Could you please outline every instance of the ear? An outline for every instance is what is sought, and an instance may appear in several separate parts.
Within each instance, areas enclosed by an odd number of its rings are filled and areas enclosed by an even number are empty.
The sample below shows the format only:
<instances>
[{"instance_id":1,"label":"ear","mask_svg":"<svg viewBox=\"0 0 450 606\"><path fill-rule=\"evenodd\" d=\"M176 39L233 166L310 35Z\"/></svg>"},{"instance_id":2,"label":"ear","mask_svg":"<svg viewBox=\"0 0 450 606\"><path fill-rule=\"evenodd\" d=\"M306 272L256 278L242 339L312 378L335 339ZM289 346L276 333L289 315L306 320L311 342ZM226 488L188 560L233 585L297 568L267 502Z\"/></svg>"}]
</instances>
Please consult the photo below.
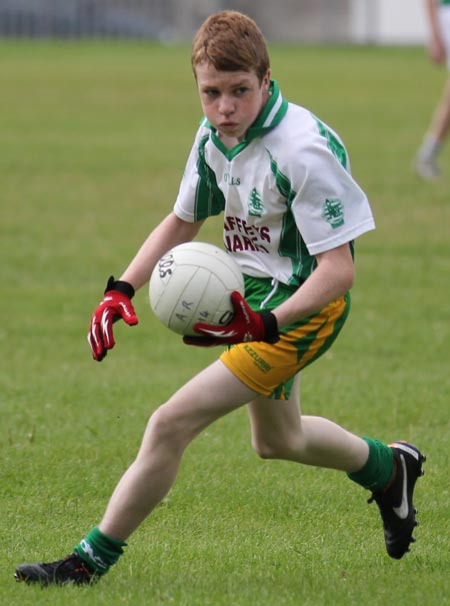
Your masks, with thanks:
<instances>
[{"instance_id":1,"label":"ear","mask_svg":"<svg viewBox=\"0 0 450 606\"><path fill-rule=\"evenodd\" d=\"M268 90L270 86L271 75L271 71L269 68L263 78L262 83L262 87Z\"/></svg>"}]
</instances>

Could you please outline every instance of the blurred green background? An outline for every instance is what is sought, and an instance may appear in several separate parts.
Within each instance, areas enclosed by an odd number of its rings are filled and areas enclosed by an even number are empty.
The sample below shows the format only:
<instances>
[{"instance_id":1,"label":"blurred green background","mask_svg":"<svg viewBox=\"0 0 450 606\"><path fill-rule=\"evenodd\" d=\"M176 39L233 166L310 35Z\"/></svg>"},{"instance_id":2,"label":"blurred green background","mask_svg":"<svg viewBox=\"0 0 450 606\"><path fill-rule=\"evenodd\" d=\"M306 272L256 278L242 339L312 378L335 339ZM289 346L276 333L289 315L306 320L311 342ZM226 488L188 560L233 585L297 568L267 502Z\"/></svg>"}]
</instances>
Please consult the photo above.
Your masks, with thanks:
<instances>
[{"instance_id":1,"label":"blurred green background","mask_svg":"<svg viewBox=\"0 0 450 606\"><path fill-rule=\"evenodd\" d=\"M349 152L354 176L371 200L378 229L357 241L352 314L339 340L320 362L305 370L302 386L302 411L331 418L356 433L385 440L406 439L417 443L428 456L425 477L418 482L416 501L421 524L412 553L397 563L386 556L377 506L366 506L366 494L335 472L258 460L251 450L245 409L224 418L199 437L186 452L178 481L165 501L134 535L120 564L95 588L37 588L13 583L14 567L21 562L60 559L100 519L110 493L137 450L148 416L173 390L218 355L218 351L190 351L151 315L144 288L135 297L140 326L115 325L117 347L101 365L92 361L86 337L91 312L101 298L108 275L120 274L150 230L171 210L201 112L190 67L188 46L125 42L4 42L0 42L0 217L1 284L0 449L2 459L0 489L0 582L3 603L10 605L73 604L152 604L250 606L385 603L434 605L447 603L449 586L448 444L450 223L449 170L439 183L423 183L412 172L411 163L445 79L445 72L431 68L421 48L274 45L271 50L273 74L286 98L310 109L341 135ZM199 239L221 243L221 218L208 221ZM448 165L449 151L445 149L441 162Z\"/></svg>"}]
</instances>

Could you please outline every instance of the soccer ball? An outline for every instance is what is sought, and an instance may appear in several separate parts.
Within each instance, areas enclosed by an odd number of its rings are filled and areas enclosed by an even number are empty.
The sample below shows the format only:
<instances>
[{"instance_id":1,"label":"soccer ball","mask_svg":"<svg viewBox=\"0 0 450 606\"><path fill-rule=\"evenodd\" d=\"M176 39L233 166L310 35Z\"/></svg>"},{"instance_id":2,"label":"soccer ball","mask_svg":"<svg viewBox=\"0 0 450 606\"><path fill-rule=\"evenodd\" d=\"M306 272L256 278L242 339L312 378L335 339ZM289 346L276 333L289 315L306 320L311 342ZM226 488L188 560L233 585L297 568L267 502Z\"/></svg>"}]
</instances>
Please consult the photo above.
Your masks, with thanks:
<instances>
[{"instance_id":1,"label":"soccer ball","mask_svg":"<svg viewBox=\"0 0 450 606\"><path fill-rule=\"evenodd\" d=\"M244 280L240 269L227 252L211 244L200 242L190 242L176 246L165 254L156 265L152 273L149 284L149 295L150 305L154 313L163 324L174 332L187 336L199 336L192 328L198 322L221 326L228 324L234 314L231 298L231 292L238 291L244 296Z\"/></svg>"}]
</instances>

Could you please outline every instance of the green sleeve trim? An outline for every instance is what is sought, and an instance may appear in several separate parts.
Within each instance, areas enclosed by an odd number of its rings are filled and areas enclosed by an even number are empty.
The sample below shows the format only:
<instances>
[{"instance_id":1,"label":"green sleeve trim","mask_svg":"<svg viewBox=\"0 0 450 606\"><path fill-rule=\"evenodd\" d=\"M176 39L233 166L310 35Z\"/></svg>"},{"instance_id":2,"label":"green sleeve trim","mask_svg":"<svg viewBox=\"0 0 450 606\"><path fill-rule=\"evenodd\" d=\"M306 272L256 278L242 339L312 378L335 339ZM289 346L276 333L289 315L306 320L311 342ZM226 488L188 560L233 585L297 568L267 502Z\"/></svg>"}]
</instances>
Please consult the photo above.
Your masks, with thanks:
<instances>
[{"instance_id":1,"label":"green sleeve trim","mask_svg":"<svg viewBox=\"0 0 450 606\"><path fill-rule=\"evenodd\" d=\"M333 154L339 161L344 168L348 170L348 158L346 150L343 144L317 117L313 116L318 126L319 131L322 136L327 140L327 145L330 150Z\"/></svg>"}]
</instances>

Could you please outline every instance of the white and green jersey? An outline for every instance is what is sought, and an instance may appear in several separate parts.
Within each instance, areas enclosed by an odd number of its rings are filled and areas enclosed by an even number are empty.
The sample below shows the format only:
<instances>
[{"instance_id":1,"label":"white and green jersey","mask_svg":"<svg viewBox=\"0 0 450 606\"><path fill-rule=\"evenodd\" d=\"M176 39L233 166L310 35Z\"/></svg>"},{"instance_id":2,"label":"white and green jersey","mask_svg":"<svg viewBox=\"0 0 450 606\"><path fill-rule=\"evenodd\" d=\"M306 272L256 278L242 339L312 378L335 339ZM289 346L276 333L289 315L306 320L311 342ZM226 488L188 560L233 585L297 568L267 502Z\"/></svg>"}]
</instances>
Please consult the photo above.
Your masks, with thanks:
<instances>
[{"instance_id":1,"label":"white and green jersey","mask_svg":"<svg viewBox=\"0 0 450 606\"><path fill-rule=\"evenodd\" d=\"M298 286L309 276L315 266L315 255L352 241L358 236L374 228L374 222L366 195L352 178L347 153L338 135L308 111L283 99L277 84L274 80L271 84L271 96L265 108L249 130L246 139L231 149L227 149L220 140L216 130L204 119L199 127L186 167L174 209L175 214L185 221L193 222L224 212L224 243L245 274L260 278L273 278L284 284Z\"/></svg>"}]
</instances>

